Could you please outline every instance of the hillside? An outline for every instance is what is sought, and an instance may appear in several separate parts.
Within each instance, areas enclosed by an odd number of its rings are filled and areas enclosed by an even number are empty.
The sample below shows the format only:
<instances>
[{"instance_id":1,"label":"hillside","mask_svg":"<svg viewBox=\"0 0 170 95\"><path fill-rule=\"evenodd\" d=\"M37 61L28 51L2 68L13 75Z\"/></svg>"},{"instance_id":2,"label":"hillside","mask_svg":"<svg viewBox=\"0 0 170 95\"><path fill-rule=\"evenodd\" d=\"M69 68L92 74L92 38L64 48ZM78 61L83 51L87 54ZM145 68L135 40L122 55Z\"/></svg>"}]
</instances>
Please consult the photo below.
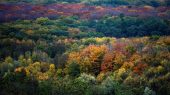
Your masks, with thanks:
<instances>
[{"instance_id":1,"label":"hillside","mask_svg":"<svg viewBox=\"0 0 170 95\"><path fill-rule=\"evenodd\" d=\"M169 0L0 0L0 95L170 95L170 4Z\"/></svg>"},{"instance_id":2,"label":"hillside","mask_svg":"<svg viewBox=\"0 0 170 95\"><path fill-rule=\"evenodd\" d=\"M170 1L168 0L0 0L1 3L22 3L20 2L24 3L39 4L46 4L61 3L82 3L90 5L94 5L107 6L115 6L126 5L141 6L146 5L155 7L162 6L168 6L170 5Z\"/></svg>"},{"instance_id":3,"label":"hillside","mask_svg":"<svg viewBox=\"0 0 170 95\"><path fill-rule=\"evenodd\" d=\"M40 5L35 5L23 3L24 4L0 4L0 16L1 16L0 20L1 22L14 20L23 19L34 19L40 17L47 17L51 19L54 19L60 16L77 16L83 19L98 19L106 15L113 16L117 16L121 14L123 14L127 16L131 16L148 17L158 17L166 19L170 19L170 15L169 13L170 7L161 6L155 8L151 6L138 6L140 7L134 6L124 6L112 7L94 6L82 4L58 4Z\"/></svg>"}]
</instances>

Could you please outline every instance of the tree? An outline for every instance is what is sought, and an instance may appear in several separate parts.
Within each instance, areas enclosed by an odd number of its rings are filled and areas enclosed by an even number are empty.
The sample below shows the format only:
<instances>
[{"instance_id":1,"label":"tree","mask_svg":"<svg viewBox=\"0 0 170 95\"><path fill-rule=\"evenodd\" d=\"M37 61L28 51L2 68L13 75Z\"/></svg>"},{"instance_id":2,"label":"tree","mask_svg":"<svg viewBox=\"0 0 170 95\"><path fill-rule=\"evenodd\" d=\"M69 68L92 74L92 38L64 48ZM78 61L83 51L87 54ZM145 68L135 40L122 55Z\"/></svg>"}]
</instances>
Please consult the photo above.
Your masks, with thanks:
<instances>
[{"instance_id":1,"label":"tree","mask_svg":"<svg viewBox=\"0 0 170 95\"><path fill-rule=\"evenodd\" d=\"M89 46L82 50L83 51L77 52L73 52L69 54L68 63L73 62L71 61L76 61L80 66L81 72L84 72L92 74L97 75L100 73L102 60L103 60L103 57L107 50L107 47L105 45L97 46L93 45L89 45Z\"/></svg>"},{"instance_id":2,"label":"tree","mask_svg":"<svg viewBox=\"0 0 170 95\"><path fill-rule=\"evenodd\" d=\"M104 72L112 71L113 70L114 62L115 55L111 52L107 52L104 56L103 61L101 65L101 70Z\"/></svg>"},{"instance_id":3,"label":"tree","mask_svg":"<svg viewBox=\"0 0 170 95\"><path fill-rule=\"evenodd\" d=\"M13 59L9 56L7 57L6 57L4 62L7 64L13 63Z\"/></svg>"},{"instance_id":4,"label":"tree","mask_svg":"<svg viewBox=\"0 0 170 95\"><path fill-rule=\"evenodd\" d=\"M39 24L44 25L48 24L49 20L47 17L39 17L41 18L37 18L35 22Z\"/></svg>"},{"instance_id":5,"label":"tree","mask_svg":"<svg viewBox=\"0 0 170 95\"><path fill-rule=\"evenodd\" d=\"M72 76L73 77L79 76L80 72L80 65L75 62L73 62L69 64L68 63L67 70L68 75Z\"/></svg>"}]
</instances>

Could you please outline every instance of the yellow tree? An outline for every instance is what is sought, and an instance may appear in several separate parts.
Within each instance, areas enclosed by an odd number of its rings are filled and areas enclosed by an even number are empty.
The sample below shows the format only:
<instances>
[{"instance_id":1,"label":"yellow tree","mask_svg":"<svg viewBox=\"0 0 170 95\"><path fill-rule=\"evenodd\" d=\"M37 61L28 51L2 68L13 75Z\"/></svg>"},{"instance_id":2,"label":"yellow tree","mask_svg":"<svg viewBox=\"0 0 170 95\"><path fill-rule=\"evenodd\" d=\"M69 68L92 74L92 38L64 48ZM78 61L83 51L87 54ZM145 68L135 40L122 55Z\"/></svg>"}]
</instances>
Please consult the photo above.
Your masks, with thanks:
<instances>
[{"instance_id":1,"label":"yellow tree","mask_svg":"<svg viewBox=\"0 0 170 95\"><path fill-rule=\"evenodd\" d=\"M83 51L77 52L73 52L69 54L68 64L69 63L74 61L77 62L79 65L80 63L80 67L82 73L83 72L94 74L96 75L99 74L101 68L101 64L103 59L104 54L106 53L108 49L107 49L106 45L97 46L95 45L89 45L89 46L82 50Z\"/></svg>"}]
</instances>

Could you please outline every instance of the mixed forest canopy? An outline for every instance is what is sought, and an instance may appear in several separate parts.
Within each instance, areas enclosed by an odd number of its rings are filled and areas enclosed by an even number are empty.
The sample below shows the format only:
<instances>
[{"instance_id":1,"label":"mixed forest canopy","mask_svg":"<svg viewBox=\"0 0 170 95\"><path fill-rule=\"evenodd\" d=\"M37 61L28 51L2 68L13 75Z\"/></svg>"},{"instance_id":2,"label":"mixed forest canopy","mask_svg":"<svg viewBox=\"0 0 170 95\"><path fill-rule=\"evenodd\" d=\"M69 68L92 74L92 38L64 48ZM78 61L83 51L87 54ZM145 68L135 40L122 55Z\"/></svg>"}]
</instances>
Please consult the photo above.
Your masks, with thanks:
<instances>
[{"instance_id":1,"label":"mixed forest canopy","mask_svg":"<svg viewBox=\"0 0 170 95\"><path fill-rule=\"evenodd\" d=\"M0 95L170 95L170 0L0 0Z\"/></svg>"},{"instance_id":2,"label":"mixed forest canopy","mask_svg":"<svg viewBox=\"0 0 170 95\"><path fill-rule=\"evenodd\" d=\"M169 20L164 20L157 18L152 17L148 18L142 18L126 16L120 16L122 15L115 17L106 16L98 20L89 20L81 19L75 16L63 17L64 16L59 17L56 19L51 20L46 17L42 17L38 18L35 20L19 20L12 22L8 22L0 24L0 31L1 35L5 38L6 37L22 39L27 39L31 38L35 40L40 39L38 38L43 38L48 40L62 37L67 38L76 38L78 39L86 37L114 37L134 37L149 36L156 35L160 36L165 35L170 35L170 26L169 28L170 23Z\"/></svg>"}]
</instances>

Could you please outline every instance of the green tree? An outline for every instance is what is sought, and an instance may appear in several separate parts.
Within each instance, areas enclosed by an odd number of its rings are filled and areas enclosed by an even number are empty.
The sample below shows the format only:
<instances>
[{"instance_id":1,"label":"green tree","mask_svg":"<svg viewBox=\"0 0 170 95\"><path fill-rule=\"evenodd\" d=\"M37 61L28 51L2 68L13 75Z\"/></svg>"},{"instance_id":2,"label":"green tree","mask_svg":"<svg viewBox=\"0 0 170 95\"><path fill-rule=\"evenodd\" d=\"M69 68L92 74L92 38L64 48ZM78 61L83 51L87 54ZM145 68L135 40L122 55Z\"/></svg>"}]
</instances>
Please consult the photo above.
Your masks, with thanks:
<instances>
[{"instance_id":1,"label":"green tree","mask_svg":"<svg viewBox=\"0 0 170 95\"><path fill-rule=\"evenodd\" d=\"M79 64L75 63L77 62L74 62L70 63L67 67L68 72L67 70L67 72L70 76L75 77L79 75L80 73L80 68Z\"/></svg>"}]
</instances>

